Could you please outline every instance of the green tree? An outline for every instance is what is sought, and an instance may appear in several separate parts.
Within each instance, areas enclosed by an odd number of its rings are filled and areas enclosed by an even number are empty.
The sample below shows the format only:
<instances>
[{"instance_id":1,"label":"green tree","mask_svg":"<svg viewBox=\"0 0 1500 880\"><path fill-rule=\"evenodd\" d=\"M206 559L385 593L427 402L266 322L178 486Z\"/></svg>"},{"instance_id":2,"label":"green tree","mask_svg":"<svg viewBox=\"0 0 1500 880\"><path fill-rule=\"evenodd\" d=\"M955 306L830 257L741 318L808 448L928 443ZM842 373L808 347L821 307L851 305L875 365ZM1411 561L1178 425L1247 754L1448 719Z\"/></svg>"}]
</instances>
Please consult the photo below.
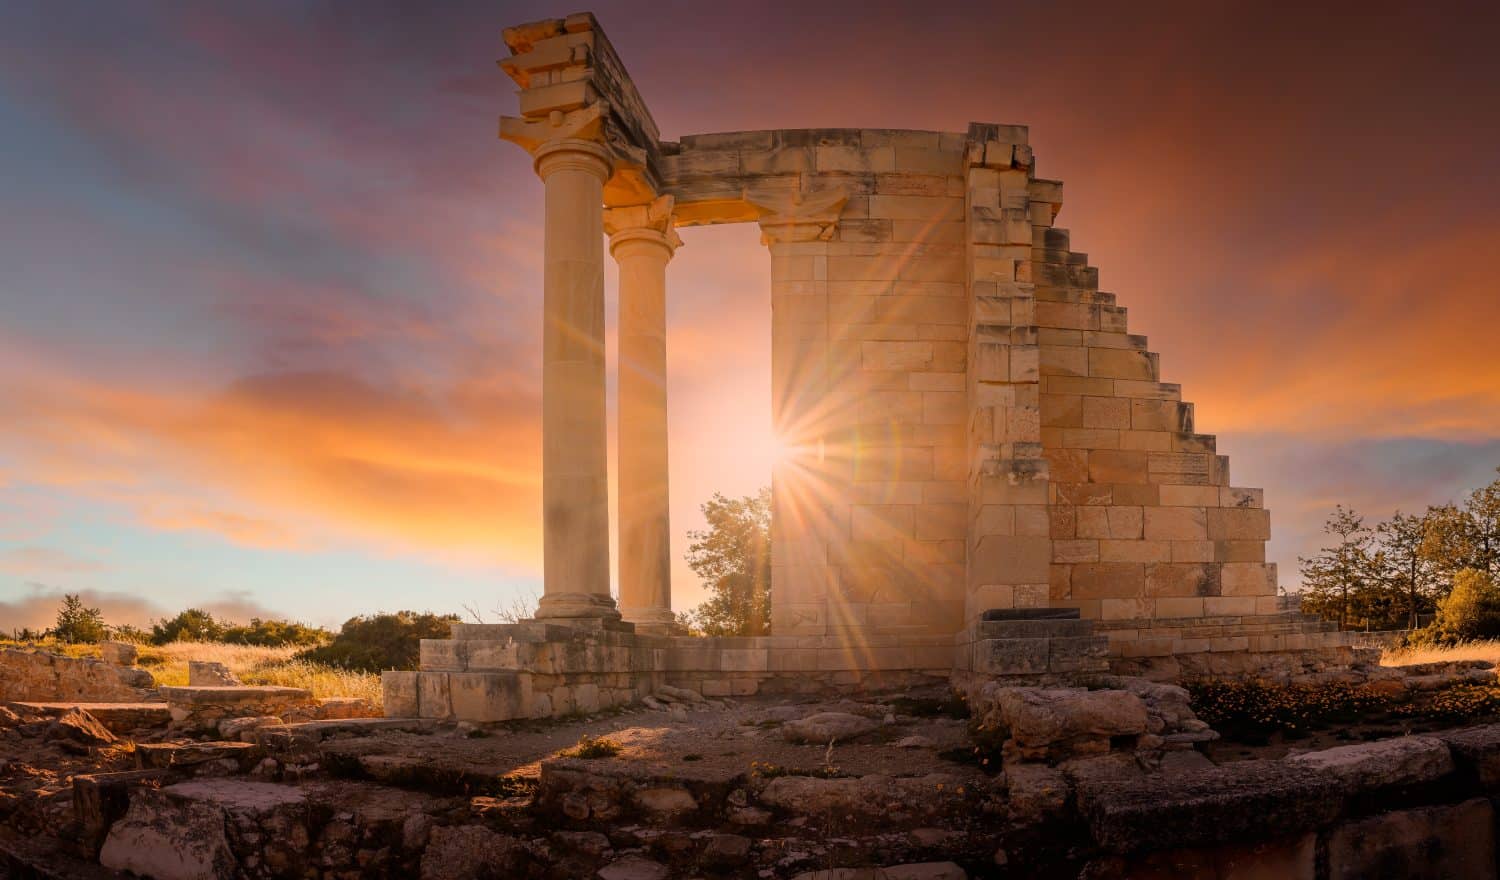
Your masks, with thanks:
<instances>
[{"instance_id":1,"label":"green tree","mask_svg":"<svg viewBox=\"0 0 1500 880\"><path fill-rule=\"evenodd\" d=\"M159 645L182 641L205 642L222 640L225 629L225 625L216 620L211 613L198 608L188 608L172 618L157 621L152 624L151 643Z\"/></svg>"},{"instance_id":2,"label":"green tree","mask_svg":"<svg viewBox=\"0 0 1500 880\"><path fill-rule=\"evenodd\" d=\"M1338 505L1325 523L1323 531L1339 540L1310 557L1299 557L1304 587L1302 605L1308 611L1338 622L1341 630L1346 627L1350 617L1351 600L1360 600L1371 581L1374 563L1372 534L1356 511Z\"/></svg>"},{"instance_id":3,"label":"green tree","mask_svg":"<svg viewBox=\"0 0 1500 880\"><path fill-rule=\"evenodd\" d=\"M378 672L389 669L404 670L415 669L419 661L421 639L447 639L450 635L452 625L461 619L456 615L439 615L409 611L354 617L345 622L337 636L329 643L298 653L299 658L363 671Z\"/></svg>"},{"instance_id":4,"label":"green tree","mask_svg":"<svg viewBox=\"0 0 1500 880\"><path fill-rule=\"evenodd\" d=\"M1458 571L1468 567L1475 554L1473 539L1474 528L1466 511L1452 503L1428 508L1427 525L1422 554L1428 561L1440 592L1446 592Z\"/></svg>"},{"instance_id":5,"label":"green tree","mask_svg":"<svg viewBox=\"0 0 1500 880\"><path fill-rule=\"evenodd\" d=\"M68 643L97 643L107 638L107 629L100 609L85 606L78 594L65 594L57 615L53 634L58 640Z\"/></svg>"},{"instance_id":6,"label":"green tree","mask_svg":"<svg viewBox=\"0 0 1500 880\"><path fill-rule=\"evenodd\" d=\"M1471 560L1473 567L1492 575L1500 574L1500 477L1473 491L1465 501L1464 508L1470 530Z\"/></svg>"},{"instance_id":7,"label":"green tree","mask_svg":"<svg viewBox=\"0 0 1500 880\"><path fill-rule=\"evenodd\" d=\"M689 565L703 580L711 593L708 599L680 619L691 629L712 636L756 636L768 633L770 628L771 554L770 530L771 518L771 490L763 487L756 495L733 499L716 492L701 508L708 522L708 530L688 533L692 540L686 558Z\"/></svg>"},{"instance_id":8,"label":"green tree","mask_svg":"<svg viewBox=\"0 0 1500 880\"><path fill-rule=\"evenodd\" d=\"M1417 629L1419 614L1431 608L1436 587L1433 561L1427 554L1426 549L1429 543L1428 533L1431 526L1430 516L1418 516L1397 511L1390 520L1379 524L1376 529L1381 548L1376 558L1382 580L1393 594L1405 595L1406 601L1406 626L1410 629Z\"/></svg>"}]
</instances>

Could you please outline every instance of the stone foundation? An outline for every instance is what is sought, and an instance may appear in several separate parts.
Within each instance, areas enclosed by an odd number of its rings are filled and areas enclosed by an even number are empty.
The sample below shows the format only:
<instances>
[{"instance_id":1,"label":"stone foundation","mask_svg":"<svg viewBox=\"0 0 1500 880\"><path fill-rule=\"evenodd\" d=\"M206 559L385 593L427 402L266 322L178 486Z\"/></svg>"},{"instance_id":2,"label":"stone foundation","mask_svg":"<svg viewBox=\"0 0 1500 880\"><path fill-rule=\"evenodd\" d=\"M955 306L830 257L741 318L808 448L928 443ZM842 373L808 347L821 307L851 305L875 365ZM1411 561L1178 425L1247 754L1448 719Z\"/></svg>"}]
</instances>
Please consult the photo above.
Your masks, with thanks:
<instances>
[{"instance_id":1,"label":"stone foundation","mask_svg":"<svg viewBox=\"0 0 1500 880\"><path fill-rule=\"evenodd\" d=\"M786 636L691 638L639 634L630 623L593 620L574 626L535 620L509 624L454 624L451 639L422 640L420 671L386 671L382 678L386 716L493 722L588 713L635 702L666 687L688 688L707 698L776 694L826 694L895 691L951 684L970 697L987 683L999 680L1012 684L1068 684L1079 677L1110 673L1170 681L1186 678L1256 676L1290 680L1297 676L1378 663L1378 652L1350 647L1346 636L1302 615L1286 613L1266 616L1106 622L1081 618L1076 608L993 610L954 637L921 635Z\"/></svg>"},{"instance_id":2,"label":"stone foundation","mask_svg":"<svg viewBox=\"0 0 1500 880\"><path fill-rule=\"evenodd\" d=\"M156 682L147 671L89 658L73 658L40 650L0 649L0 700L17 701L67 701L134 702L148 699Z\"/></svg>"}]
</instances>

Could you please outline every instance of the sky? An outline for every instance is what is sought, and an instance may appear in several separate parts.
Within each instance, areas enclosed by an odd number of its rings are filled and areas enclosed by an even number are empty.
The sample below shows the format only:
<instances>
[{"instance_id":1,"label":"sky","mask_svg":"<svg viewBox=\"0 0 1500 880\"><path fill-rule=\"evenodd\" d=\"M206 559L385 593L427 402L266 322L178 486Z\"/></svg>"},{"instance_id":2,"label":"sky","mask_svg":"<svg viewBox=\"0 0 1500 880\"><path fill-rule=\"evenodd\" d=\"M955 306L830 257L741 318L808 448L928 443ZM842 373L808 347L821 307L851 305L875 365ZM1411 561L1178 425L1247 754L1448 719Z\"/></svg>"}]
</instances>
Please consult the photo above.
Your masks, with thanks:
<instances>
[{"instance_id":1,"label":"sky","mask_svg":"<svg viewBox=\"0 0 1500 880\"><path fill-rule=\"evenodd\" d=\"M504 26L577 11L544 3L83 3L17 0L0 8L0 629L48 623L62 591L83 593L114 622L141 623L193 604L238 620L268 614L333 625L354 614L407 608L492 616L540 593L540 186L523 151L496 139L496 117L515 112L514 86L497 68ZM1375 518L1456 498L1500 467L1500 282L1500 56L1493 51L1500 17L1491 4L1326 3L1286 12L1266 3L600 3L592 5L668 139L710 131L812 126L964 130L969 121L1029 124L1040 175L1065 181L1064 225L1162 357L1163 375L1196 404L1197 422L1232 458L1235 484L1266 487L1283 585L1296 586L1296 556L1318 546L1320 521L1340 501ZM670 269L668 335L675 608L685 610L703 597L682 556L711 493L748 494L769 482L769 260L753 227L688 228ZM613 362L614 278L607 289Z\"/></svg>"}]
</instances>

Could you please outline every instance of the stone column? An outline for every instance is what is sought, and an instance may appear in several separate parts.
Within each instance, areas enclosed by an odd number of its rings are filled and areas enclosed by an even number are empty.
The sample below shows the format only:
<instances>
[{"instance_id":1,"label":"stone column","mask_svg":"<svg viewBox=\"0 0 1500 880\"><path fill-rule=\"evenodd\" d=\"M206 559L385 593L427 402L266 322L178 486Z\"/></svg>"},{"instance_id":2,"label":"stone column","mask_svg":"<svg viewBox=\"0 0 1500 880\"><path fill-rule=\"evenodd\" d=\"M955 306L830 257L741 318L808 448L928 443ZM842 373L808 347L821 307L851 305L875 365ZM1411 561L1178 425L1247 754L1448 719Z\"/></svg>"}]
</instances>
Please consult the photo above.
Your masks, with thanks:
<instances>
[{"instance_id":1,"label":"stone column","mask_svg":"<svg viewBox=\"0 0 1500 880\"><path fill-rule=\"evenodd\" d=\"M542 144L534 152L535 168L545 187L543 376L543 477L544 591L536 616L540 618L619 618L609 591L609 536L605 390L602 217L604 185L611 175L611 154L597 141L562 137Z\"/></svg>"},{"instance_id":2,"label":"stone column","mask_svg":"<svg viewBox=\"0 0 1500 880\"><path fill-rule=\"evenodd\" d=\"M672 226L672 198L668 195L646 205L612 208L605 212L605 227L610 235L610 249L619 266L618 535L620 612L642 632L666 635L674 618L671 611L665 325L666 266L681 242Z\"/></svg>"}]
</instances>

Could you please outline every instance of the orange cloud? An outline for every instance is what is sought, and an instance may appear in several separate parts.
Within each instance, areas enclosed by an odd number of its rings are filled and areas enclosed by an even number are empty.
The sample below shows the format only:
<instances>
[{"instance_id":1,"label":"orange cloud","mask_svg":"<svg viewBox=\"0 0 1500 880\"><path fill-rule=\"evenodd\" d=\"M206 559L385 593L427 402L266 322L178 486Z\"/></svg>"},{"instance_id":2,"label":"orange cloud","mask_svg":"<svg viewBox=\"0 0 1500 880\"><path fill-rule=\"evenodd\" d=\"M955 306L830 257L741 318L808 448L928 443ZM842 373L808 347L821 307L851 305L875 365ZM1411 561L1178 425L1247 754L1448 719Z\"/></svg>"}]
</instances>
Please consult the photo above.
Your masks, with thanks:
<instances>
[{"instance_id":1,"label":"orange cloud","mask_svg":"<svg viewBox=\"0 0 1500 880\"><path fill-rule=\"evenodd\" d=\"M250 546L285 547L301 544L307 535L368 541L389 547L457 550L487 561L529 566L535 562L540 473L534 397L523 391L503 390L483 379L430 387L383 385L340 373L277 373L244 378L205 398L187 390L81 378L54 370L29 370L15 387L1 389L18 418L0 439L0 448L20 463L30 482L68 486L127 506L145 526L209 531Z\"/></svg>"}]
</instances>

